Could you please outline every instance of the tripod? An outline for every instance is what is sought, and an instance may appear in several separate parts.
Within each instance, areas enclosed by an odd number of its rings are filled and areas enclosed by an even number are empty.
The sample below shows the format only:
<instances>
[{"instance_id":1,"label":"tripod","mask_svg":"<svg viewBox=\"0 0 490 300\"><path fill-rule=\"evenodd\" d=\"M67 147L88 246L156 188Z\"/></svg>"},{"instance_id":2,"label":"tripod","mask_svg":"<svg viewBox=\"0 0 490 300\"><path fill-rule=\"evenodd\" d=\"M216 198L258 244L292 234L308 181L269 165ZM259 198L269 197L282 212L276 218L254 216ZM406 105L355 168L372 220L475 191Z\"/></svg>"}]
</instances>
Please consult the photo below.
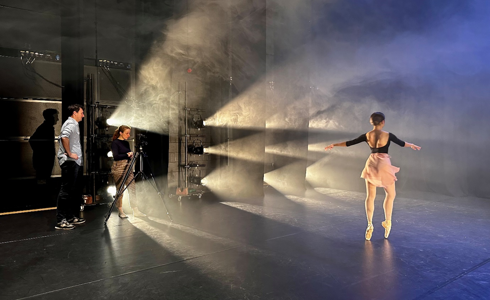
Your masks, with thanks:
<instances>
[{"instance_id":1,"label":"tripod","mask_svg":"<svg viewBox=\"0 0 490 300\"><path fill-rule=\"evenodd\" d=\"M111 213L119 196L122 196L124 192L129 186L133 181L135 181L138 176L142 176L143 180L148 180L150 177L153 183L152 185L150 181L150 183L157 193L162 201L169 219L173 222L173 220L166 206L165 201L160 191L160 189L152 174L150 169L149 176L146 175L143 170L144 162L146 160L148 164L148 168L150 168L147 160L147 155L143 150L143 146L140 144L139 151L134 154L131 160L127 170L123 177L122 183L119 188L116 194L108 212L105 217L104 225L107 225L107 222L111 215ZM140 159L140 169L130 182L126 184L126 188L124 186L133 168L135 163L138 158Z\"/></svg>"}]
</instances>

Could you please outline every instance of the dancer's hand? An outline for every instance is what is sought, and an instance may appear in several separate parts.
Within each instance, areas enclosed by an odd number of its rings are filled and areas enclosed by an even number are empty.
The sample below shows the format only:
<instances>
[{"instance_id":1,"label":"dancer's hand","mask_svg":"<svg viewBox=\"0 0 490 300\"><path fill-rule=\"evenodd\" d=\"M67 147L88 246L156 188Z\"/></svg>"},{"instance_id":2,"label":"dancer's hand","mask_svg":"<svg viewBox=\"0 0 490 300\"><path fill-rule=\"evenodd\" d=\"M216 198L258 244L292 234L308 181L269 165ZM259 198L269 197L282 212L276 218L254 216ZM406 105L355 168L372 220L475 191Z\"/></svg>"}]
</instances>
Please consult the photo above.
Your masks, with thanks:
<instances>
[{"instance_id":1,"label":"dancer's hand","mask_svg":"<svg viewBox=\"0 0 490 300\"><path fill-rule=\"evenodd\" d=\"M410 147L411 149L416 150L421 150L421 147L414 144L411 144Z\"/></svg>"},{"instance_id":2,"label":"dancer's hand","mask_svg":"<svg viewBox=\"0 0 490 300\"><path fill-rule=\"evenodd\" d=\"M332 150L330 149L334 148L334 144L332 144L328 145L326 148L325 146L325 151Z\"/></svg>"}]
</instances>

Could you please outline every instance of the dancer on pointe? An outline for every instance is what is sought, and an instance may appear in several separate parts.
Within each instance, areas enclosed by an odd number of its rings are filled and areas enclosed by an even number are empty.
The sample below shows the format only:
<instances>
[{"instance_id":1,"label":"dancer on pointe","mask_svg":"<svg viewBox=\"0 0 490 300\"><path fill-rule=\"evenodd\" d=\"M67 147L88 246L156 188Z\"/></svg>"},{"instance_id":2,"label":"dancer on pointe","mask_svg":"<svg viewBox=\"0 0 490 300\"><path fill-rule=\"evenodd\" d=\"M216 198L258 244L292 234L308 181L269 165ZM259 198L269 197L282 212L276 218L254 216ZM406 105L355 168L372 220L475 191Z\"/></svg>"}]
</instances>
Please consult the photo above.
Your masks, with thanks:
<instances>
[{"instance_id":1,"label":"dancer on pointe","mask_svg":"<svg viewBox=\"0 0 490 300\"><path fill-rule=\"evenodd\" d=\"M374 207L374 201L376 194L376 187L383 187L386 194L383 206L386 220L381 223L385 230L384 238L388 238L391 230L392 222L391 224L394 199L396 195L395 182L397 179L395 175L400 169L391 165L390 157L388 154L388 150L391 141L402 147L409 147L414 150L421 150L420 146L402 141L393 134L382 130L385 124L385 117L383 113L379 112L374 112L370 118L370 122L373 126L373 130L366 133L353 140L329 145L325 148L326 152L334 147L348 147L365 141L371 149L371 154L367 160L364 168L360 177L365 179L367 196L365 202L366 215L368 224L365 235L366 240L370 240L372 236L374 228L372 222Z\"/></svg>"}]
</instances>

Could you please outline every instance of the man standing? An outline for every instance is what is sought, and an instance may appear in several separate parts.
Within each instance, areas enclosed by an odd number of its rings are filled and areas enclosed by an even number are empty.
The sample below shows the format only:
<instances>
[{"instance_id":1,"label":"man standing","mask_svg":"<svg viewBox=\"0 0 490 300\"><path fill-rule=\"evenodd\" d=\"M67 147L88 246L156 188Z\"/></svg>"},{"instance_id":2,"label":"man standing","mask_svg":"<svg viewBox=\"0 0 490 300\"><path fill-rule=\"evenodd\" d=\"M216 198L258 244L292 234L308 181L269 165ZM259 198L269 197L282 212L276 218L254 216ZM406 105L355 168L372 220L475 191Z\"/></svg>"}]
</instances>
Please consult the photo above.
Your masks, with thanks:
<instances>
[{"instance_id":1,"label":"man standing","mask_svg":"<svg viewBox=\"0 0 490 300\"><path fill-rule=\"evenodd\" d=\"M82 224L86 221L79 217L80 207L82 196L81 190L82 170L82 165L83 161L81 148L79 122L84 118L84 110L79 104L69 105L68 110L71 115L65 122L61 128L59 150L57 155L62 173L62 182L61 189L58 196L57 203L57 220L56 229L66 230L70 230L75 228L74 224Z\"/></svg>"}]
</instances>

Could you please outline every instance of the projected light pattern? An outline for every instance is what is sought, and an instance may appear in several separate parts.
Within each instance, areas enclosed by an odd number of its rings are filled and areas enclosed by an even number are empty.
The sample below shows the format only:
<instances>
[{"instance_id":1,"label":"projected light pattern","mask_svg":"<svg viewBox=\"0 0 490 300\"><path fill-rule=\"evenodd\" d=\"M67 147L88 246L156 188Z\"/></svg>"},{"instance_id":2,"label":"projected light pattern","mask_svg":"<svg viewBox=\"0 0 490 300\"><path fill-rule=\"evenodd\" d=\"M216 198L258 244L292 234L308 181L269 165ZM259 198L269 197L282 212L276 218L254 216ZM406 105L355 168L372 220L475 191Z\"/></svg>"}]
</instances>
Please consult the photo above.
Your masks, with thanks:
<instances>
[{"instance_id":1,"label":"projected light pattern","mask_svg":"<svg viewBox=\"0 0 490 300\"><path fill-rule=\"evenodd\" d=\"M265 122L262 126L257 120L263 120L265 116L265 112L259 108L262 106L258 103L263 103L265 99L258 95L262 94L258 91L250 91L250 95L246 91L233 100L222 108L212 116L206 119L207 126L222 127L256 129L262 130L265 126ZM249 89L260 88L260 86L256 86Z\"/></svg>"},{"instance_id":2,"label":"projected light pattern","mask_svg":"<svg viewBox=\"0 0 490 300\"><path fill-rule=\"evenodd\" d=\"M179 240L174 237L170 236L169 231L176 230L186 233L199 239L205 239L205 240L227 248L243 246L241 243L225 238L221 237L187 226L170 222L164 219L152 217L148 217L149 222L136 218L130 218L129 220L131 224L142 231L149 237L169 251L176 255L186 257L204 255L206 250L199 247L192 247L187 243L183 242L179 242Z\"/></svg>"},{"instance_id":3,"label":"projected light pattern","mask_svg":"<svg viewBox=\"0 0 490 300\"><path fill-rule=\"evenodd\" d=\"M296 158L307 159L308 157L307 153L302 149L298 149L295 147L297 147L296 143L290 142L292 143L286 143L274 145L270 145L265 147L265 152L271 154L284 156Z\"/></svg>"},{"instance_id":4,"label":"projected light pattern","mask_svg":"<svg viewBox=\"0 0 490 300\"><path fill-rule=\"evenodd\" d=\"M307 220L300 220L295 216L290 216L284 213L280 210L269 207L244 203L234 202L220 202L221 204L229 206L256 215L279 222L285 224L299 228L303 229L308 228L308 224Z\"/></svg>"},{"instance_id":5,"label":"projected light pattern","mask_svg":"<svg viewBox=\"0 0 490 300\"><path fill-rule=\"evenodd\" d=\"M256 139L262 138L262 134L256 134L241 139L233 140L228 143L220 144L220 145L205 147L204 151L209 154L232 157L238 159L255 162L264 162L261 158L256 156L252 150L251 152L251 145L253 145Z\"/></svg>"},{"instance_id":6,"label":"projected light pattern","mask_svg":"<svg viewBox=\"0 0 490 300\"><path fill-rule=\"evenodd\" d=\"M248 175L250 171L248 167L245 165L225 166L216 169L203 178L203 181L207 188L220 197L238 197L236 198L246 197L247 193L256 186L252 182L258 179Z\"/></svg>"},{"instance_id":7,"label":"projected light pattern","mask_svg":"<svg viewBox=\"0 0 490 300\"><path fill-rule=\"evenodd\" d=\"M275 169L264 174L264 181L275 189L283 194L295 194L304 192L305 186L304 187L306 172L304 167L305 163L303 160L297 160L290 163L284 166Z\"/></svg>"},{"instance_id":8,"label":"projected light pattern","mask_svg":"<svg viewBox=\"0 0 490 300\"><path fill-rule=\"evenodd\" d=\"M287 225L296 228L301 228L301 231L305 231L315 233L324 231L326 227L330 227L329 222L335 222L335 219L344 220L357 217L358 212L352 211L351 206L341 202L334 198L320 200L307 197L300 197L286 194L285 198L293 203L296 207L292 209L284 210L284 207L276 207L271 202L271 206L264 205L256 205L247 203L235 202L219 202L222 204ZM302 215L294 211L299 209L303 214L301 218L297 217ZM357 201L356 197L351 197L350 201ZM336 216L330 215L334 209ZM325 221L325 217L328 217L327 221ZM289 204L282 204L286 206Z\"/></svg>"}]
</instances>

